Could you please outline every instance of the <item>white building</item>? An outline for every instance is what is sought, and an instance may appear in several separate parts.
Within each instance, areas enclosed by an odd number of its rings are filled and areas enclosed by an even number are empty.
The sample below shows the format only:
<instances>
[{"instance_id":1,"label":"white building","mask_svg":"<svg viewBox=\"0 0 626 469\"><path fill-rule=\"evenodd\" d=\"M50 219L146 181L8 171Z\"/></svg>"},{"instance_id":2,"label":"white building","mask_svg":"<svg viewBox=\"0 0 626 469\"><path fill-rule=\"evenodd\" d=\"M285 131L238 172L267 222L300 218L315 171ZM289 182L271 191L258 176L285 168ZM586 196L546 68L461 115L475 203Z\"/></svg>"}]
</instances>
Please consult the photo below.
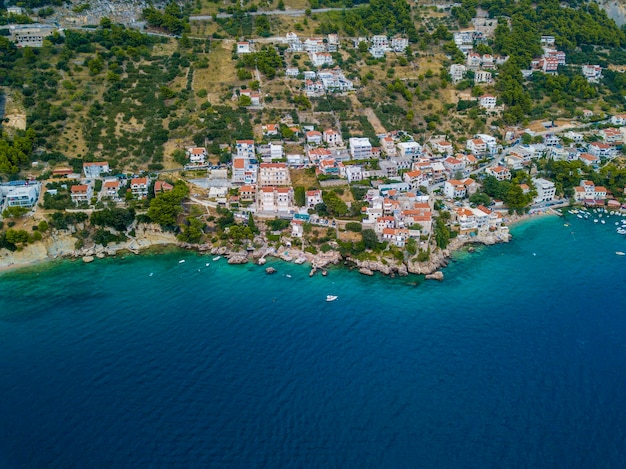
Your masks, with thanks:
<instances>
[{"instance_id":1,"label":"white building","mask_svg":"<svg viewBox=\"0 0 626 469\"><path fill-rule=\"evenodd\" d=\"M487 168L486 173L490 175L495 177L498 181L511 180L511 175L510 171L507 167L501 166L494 166L496 167Z\"/></svg>"},{"instance_id":2,"label":"white building","mask_svg":"<svg viewBox=\"0 0 626 469\"><path fill-rule=\"evenodd\" d=\"M385 49L389 47L389 40L387 36L385 35L375 35L370 38L370 44L376 47L385 48Z\"/></svg>"},{"instance_id":3,"label":"white building","mask_svg":"<svg viewBox=\"0 0 626 469\"><path fill-rule=\"evenodd\" d=\"M331 54L327 52L311 52L309 55L311 62L317 67L321 67L324 65L333 65L333 59Z\"/></svg>"},{"instance_id":4,"label":"white building","mask_svg":"<svg viewBox=\"0 0 626 469\"><path fill-rule=\"evenodd\" d=\"M309 53L326 52L326 46L322 38L309 38L304 41L304 50Z\"/></svg>"},{"instance_id":5,"label":"white building","mask_svg":"<svg viewBox=\"0 0 626 469\"><path fill-rule=\"evenodd\" d=\"M86 178L99 178L102 174L110 172L110 170L108 162L87 162L83 164L83 172Z\"/></svg>"},{"instance_id":6,"label":"white building","mask_svg":"<svg viewBox=\"0 0 626 469\"><path fill-rule=\"evenodd\" d=\"M130 185L131 191L133 195L136 199L142 199L147 197L150 182L148 177L140 177L138 178L132 178Z\"/></svg>"},{"instance_id":7,"label":"white building","mask_svg":"<svg viewBox=\"0 0 626 469\"><path fill-rule=\"evenodd\" d=\"M605 143L593 142L589 145L588 150L589 154L598 158L612 158L615 153L614 147L610 145Z\"/></svg>"},{"instance_id":8,"label":"white building","mask_svg":"<svg viewBox=\"0 0 626 469\"><path fill-rule=\"evenodd\" d=\"M408 46L409 46L409 42L407 38L393 38L391 41L391 47L394 51L399 53L401 52L405 52Z\"/></svg>"},{"instance_id":9,"label":"white building","mask_svg":"<svg viewBox=\"0 0 626 469\"><path fill-rule=\"evenodd\" d=\"M7 206L33 207L37 202L39 196L40 186L39 184L29 184L9 188L6 194L6 202Z\"/></svg>"},{"instance_id":10,"label":"white building","mask_svg":"<svg viewBox=\"0 0 626 469\"><path fill-rule=\"evenodd\" d=\"M461 64L452 64L449 69L449 73L451 76L453 83L457 83L463 80L465 76L467 69L465 65Z\"/></svg>"},{"instance_id":11,"label":"white building","mask_svg":"<svg viewBox=\"0 0 626 469\"><path fill-rule=\"evenodd\" d=\"M279 187L269 186L267 187L261 187L257 192L257 209L261 212L288 213L292 213L294 210L294 193L292 187Z\"/></svg>"},{"instance_id":12,"label":"white building","mask_svg":"<svg viewBox=\"0 0 626 469\"><path fill-rule=\"evenodd\" d=\"M119 192L121 185L119 179L111 179L109 180L105 180L101 191L101 196L110 198L113 200L119 200Z\"/></svg>"},{"instance_id":13,"label":"white building","mask_svg":"<svg viewBox=\"0 0 626 469\"><path fill-rule=\"evenodd\" d=\"M467 190L464 184L458 180L452 179L444 182L443 190L446 197L450 199L456 199L463 198L467 195Z\"/></svg>"},{"instance_id":14,"label":"white building","mask_svg":"<svg viewBox=\"0 0 626 469\"><path fill-rule=\"evenodd\" d=\"M360 181L364 179L364 174L363 167L359 165L348 165L343 168L345 176L349 183L356 181Z\"/></svg>"},{"instance_id":15,"label":"white building","mask_svg":"<svg viewBox=\"0 0 626 469\"><path fill-rule=\"evenodd\" d=\"M236 53L239 54L247 54L252 52L250 43L246 41L242 42L238 42L237 45Z\"/></svg>"},{"instance_id":16,"label":"white building","mask_svg":"<svg viewBox=\"0 0 626 469\"><path fill-rule=\"evenodd\" d=\"M322 203L323 202L322 197L322 191L318 189L319 190L311 190L306 192L306 207L309 208L313 208L318 204Z\"/></svg>"},{"instance_id":17,"label":"white building","mask_svg":"<svg viewBox=\"0 0 626 469\"><path fill-rule=\"evenodd\" d=\"M255 157L255 145L253 140L236 140L236 153L237 157L252 159Z\"/></svg>"},{"instance_id":18,"label":"white building","mask_svg":"<svg viewBox=\"0 0 626 469\"><path fill-rule=\"evenodd\" d=\"M287 165L283 163L261 163L259 167L258 184L260 187L267 186L285 186L290 184L290 177Z\"/></svg>"},{"instance_id":19,"label":"white building","mask_svg":"<svg viewBox=\"0 0 626 469\"><path fill-rule=\"evenodd\" d=\"M323 132L323 141L330 146L341 146L343 143L340 133L333 130L329 128Z\"/></svg>"},{"instance_id":20,"label":"white building","mask_svg":"<svg viewBox=\"0 0 626 469\"><path fill-rule=\"evenodd\" d=\"M422 146L418 143L414 141L410 141L408 142L398 142L397 146L400 156L403 157L414 158L421 154L422 150Z\"/></svg>"},{"instance_id":21,"label":"white building","mask_svg":"<svg viewBox=\"0 0 626 469\"><path fill-rule=\"evenodd\" d=\"M490 95L486 94L488 95L484 95L479 98L479 105L481 108L488 109L495 109L495 108L497 104L497 98L494 96Z\"/></svg>"},{"instance_id":22,"label":"white building","mask_svg":"<svg viewBox=\"0 0 626 469\"><path fill-rule=\"evenodd\" d=\"M254 163L250 159L241 157L234 157L232 163L232 182L238 184L256 184L258 172L258 165Z\"/></svg>"},{"instance_id":23,"label":"white building","mask_svg":"<svg viewBox=\"0 0 626 469\"><path fill-rule=\"evenodd\" d=\"M322 142L322 133L318 131L312 130L314 131L309 131L305 133L307 145L308 144L313 145L320 145Z\"/></svg>"},{"instance_id":24,"label":"white building","mask_svg":"<svg viewBox=\"0 0 626 469\"><path fill-rule=\"evenodd\" d=\"M554 200L556 190L554 183L548 180L541 178L537 178L532 180L536 188L537 194L534 200L534 203L548 202Z\"/></svg>"},{"instance_id":25,"label":"white building","mask_svg":"<svg viewBox=\"0 0 626 469\"><path fill-rule=\"evenodd\" d=\"M301 41L297 35L293 32L288 32L283 42L289 45L288 50L294 52L299 52L303 50L303 45Z\"/></svg>"},{"instance_id":26,"label":"white building","mask_svg":"<svg viewBox=\"0 0 626 469\"><path fill-rule=\"evenodd\" d=\"M490 83L493 81L492 74L491 72L483 70L479 70L475 72L474 81L476 83Z\"/></svg>"},{"instance_id":27,"label":"white building","mask_svg":"<svg viewBox=\"0 0 626 469\"><path fill-rule=\"evenodd\" d=\"M358 137L353 137L349 139L349 145L350 153L353 159L367 159L371 157L372 153L372 146L368 138Z\"/></svg>"},{"instance_id":28,"label":"white building","mask_svg":"<svg viewBox=\"0 0 626 469\"><path fill-rule=\"evenodd\" d=\"M385 57L387 49L382 47L372 46L371 46L368 50L372 57L378 59Z\"/></svg>"},{"instance_id":29,"label":"white building","mask_svg":"<svg viewBox=\"0 0 626 469\"><path fill-rule=\"evenodd\" d=\"M190 163L201 164L205 162L207 157L207 151L205 147L191 147L187 149L186 153Z\"/></svg>"},{"instance_id":30,"label":"white building","mask_svg":"<svg viewBox=\"0 0 626 469\"><path fill-rule=\"evenodd\" d=\"M487 146L486 142L479 138L475 138L473 139L468 139L466 143L466 149L472 153L479 155L484 155L487 151Z\"/></svg>"},{"instance_id":31,"label":"white building","mask_svg":"<svg viewBox=\"0 0 626 469\"><path fill-rule=\"evenodd\" d=\"M79 184L71 186L71 197L72 201L76 204L83 203L89 203L93 195L93 189L91 184Z\"/></svg>"},{"instance_id":32,"label":"white building","mask_svg":"<svg viewBox=\"0 0 626 469\"><path fill-rule=\"evenodd\" d=\"M602 67L598 65L583 65L581 70L583 75L589 83L598 83L602 77Z\"/></svg>"}]
</instances>

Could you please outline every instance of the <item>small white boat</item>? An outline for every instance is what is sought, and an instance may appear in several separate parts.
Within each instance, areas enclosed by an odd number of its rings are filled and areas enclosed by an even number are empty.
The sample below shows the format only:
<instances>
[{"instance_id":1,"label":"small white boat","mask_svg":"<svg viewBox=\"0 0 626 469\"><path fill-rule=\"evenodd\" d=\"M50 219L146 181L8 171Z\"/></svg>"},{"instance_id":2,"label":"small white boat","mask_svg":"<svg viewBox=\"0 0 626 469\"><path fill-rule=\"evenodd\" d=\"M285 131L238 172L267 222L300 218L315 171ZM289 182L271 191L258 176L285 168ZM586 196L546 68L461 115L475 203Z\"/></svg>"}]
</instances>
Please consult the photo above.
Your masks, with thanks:
<instances>
[{"instance_id":1,"label":"small white boat","mask_svg":"<svg viewBox=\"0 0 626 469\"><path fill-rule=\"evenodd\" d=\"M178 263L181 264L186 262L183 258L181 261L180 259Z\"/></svg>"},{"instance_id":2,"label":"small white boat","mask_svg":"<svg viewBox=\"0 0 626 469\"><path fill-rule=\"evenodd\" d=\"M155 274L151 272L149 275L149 277L151 277Z\"/></svg>"},{"instance_id":3,"label":"small white boat","mask_svg":"<svg viewBox=\"0 0 626 469\"><path fill-rule=\"evenodd\" d=\"M616 251L616 253L615 251L616 255L618 255L622 256L626 255L626 253L625 253L621 251Z\"/></svg>"},{"instance_id":4,"label":"small white boat","mask_svg":"<svg viewBox=\"0 0 626 469\"><path fill-rule=\"evenodd\" d=\"M579 214L576 216L580 219L584 218L583 217L583 216Z\"/></svg>"},{"instance_id":5,"label":"small white boat","mask_svg":"<svg viewBox=\"0 0 626 469\"><path fill-rule=\"evenodd\" d=\"M601 220L601 223L604 224L606 223L605 220Z\"/></svg>"},{"instance_id":6,"label":"small white boat","mask_svg":"<svg viewBox=\"0 0 626 469\"><path fill-rule=\"evenodd\" d=\"M210 266L210 263L205 263L205 266L208 267Z\"/></svg>"},{"instance_id":7,"label":"small white boat","mask_svg":"<svg viewBox=\"0 0 626 469\"><path fill-rule=\"evenodd\" d=\"M213 261L219 261L221 258L221 256L217 256L213 258Z\"/></svg>"},{"instance_id":8,"label":"small white boat","mask_svg":"<svg viewBox=\"0 0 626 469\"><path fill-rule=\"evenodd\" d=\"M286 274L285 277L289 278L293 278L292 277L290 274Z\"/></svg>"},{"instance_id":9,"label":"small white boat","mask_svg":"<svg viewBox=\"0 0 626 469\"><path fill-rule=\"evenodd\" d=\"M594 223L598 223L598 219L594 219L594 221L593 219Z\"/></svg>"},{"instance_id":10,"label":"small white boat","mask_svg":"<svg viewBox=\"0 0 626 469\"><path fill-rule=\"evenodd\" d=\"M327 295L326 300L327 302L331 302L337 300L338 298L338 296L334 295Z\"/></svg>"}]
</instances>

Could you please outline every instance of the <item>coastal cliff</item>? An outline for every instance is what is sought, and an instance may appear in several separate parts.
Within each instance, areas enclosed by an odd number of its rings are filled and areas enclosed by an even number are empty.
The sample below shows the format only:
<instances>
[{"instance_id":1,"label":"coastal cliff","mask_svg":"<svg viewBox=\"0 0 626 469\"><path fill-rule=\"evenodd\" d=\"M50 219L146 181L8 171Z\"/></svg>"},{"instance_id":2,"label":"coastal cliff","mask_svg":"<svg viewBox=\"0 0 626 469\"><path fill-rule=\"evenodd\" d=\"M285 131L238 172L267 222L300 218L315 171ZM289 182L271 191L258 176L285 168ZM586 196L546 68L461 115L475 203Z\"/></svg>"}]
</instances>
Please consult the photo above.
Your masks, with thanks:
<instances>
[{"instance_id":1,"label":"coastal cliff","mask_svg":"<svg viewBox=\"0 0 626 469\"><path fill-rule=\"evenodd\" d=\"M400 262L387 257L383 257L377 260L363 260L348 258L348 261L352 262L359 268L359 272L365 275L371 275L375 272L379 272L385 275L394 275L405 276L409 274L425 275L427 279L443 280L443 275L439 270L448 265L448 261L453 252L462 249L465 245L474 244L491 245L510 241L511 237L509 233L485 233L472 237L454 238L445 250L437 250L433 252L427 262L419 262L411 260Z\"/></svg>"},{"instance_id":2,"label":"coastal cliff","mask_svg":"<svg viewBox=\"0 0 626 469\"><path fill-rule=\"evenodd\" d=\"M153 246L162 245L173 245L177 243L176 236L172 233L163 231L156 225L139 225L136 229L135 236L122 243L109 244L106 246L95 244L77 248L77 239L70 230L55 230L38 242L28 245L17 251L11 251L4 249L0 249L0 268L16 267L25 266L48 260L63 258L86 258L114 256L121 251L128 251L136 253Z\"/></svg>"}]
</instances>

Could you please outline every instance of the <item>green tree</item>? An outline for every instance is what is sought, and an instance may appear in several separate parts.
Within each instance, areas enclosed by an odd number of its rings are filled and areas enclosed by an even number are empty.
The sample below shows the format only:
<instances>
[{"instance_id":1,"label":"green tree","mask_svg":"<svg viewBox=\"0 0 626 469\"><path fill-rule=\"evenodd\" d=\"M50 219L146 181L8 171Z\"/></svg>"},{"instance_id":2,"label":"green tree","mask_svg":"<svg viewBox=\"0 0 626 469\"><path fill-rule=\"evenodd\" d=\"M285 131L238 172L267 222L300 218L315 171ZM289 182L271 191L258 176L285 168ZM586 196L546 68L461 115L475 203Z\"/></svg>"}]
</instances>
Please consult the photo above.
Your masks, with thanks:
<instances>
[{"instance_id":1,"label":"green tree","mask_svg":"<svg viewBox=\"0 0 626 469\"><path fill-rule=\"evenodd\" d=\"M482 192L478 192L473 194L472 194L469 199L471 203L478 205L482 205L487 206L491 204L491 199L486 193Z\"/></svg>"},{"instance_id":2,"label":"green tree","mask_svg":"<svg viewBox=\"0 0 626 469\"><path fill-rule=\"evenodd\" d=\"M378 238L374 230L370 229L363 229L362 234L363 242L366 249L376 250L378 246Z\"/></svg>"},{"instance_id":3,"label":"green tree","mask_svg":"<svg viewBox=\"0 0 626 469\"><path fill-rule=\"evenodd\" d=\"M175 227L178 215L182 212L183 209L181 204L184 199L189 194L189 190L185 183L181 181L177 181L171 191L165 192L158 195L150 201L150 206L148 210L148 215L152 221L166 227Z\"/></svg>"},{"instance_id":4,"label":"green tree","mask_svg":"<svg viewBox=\"0 0 626 469\"><path fill-rule=\"evenodd\" d=\"M302 186L297 186L294 190L294 198L296 206L300 207L304 207L306 204L306 195L305 188Z\"/></svg>"},{"instance_id":5,"label":"green tree","mask_svg":"<svg viewBox=\"0 0 626 469\"><path fill-rule=\"evenodd\" d=\"M247 226L248 226L253 234L255 234L259 233L259 231L257 227L253 216L252 213L249 213L248 216Z\"/></svg>"},{"instance_id":6,"label":"green tree","mask_svg":"<svg viewBox=\"0 0 626 469\"><path fill-rule=\"evenodd\" d=\"M335 192L331 192L323 191L322 198L328 212L331 216L336 216L340 217L345 216L348 212L348 207Z\"/></svg>"},{"instance_id":7,"label":"green tree","mask_svg":"<svg viewBox=\"0 0 626 469\"><path fill-rule=\"evenodd\" d=\"M450 231L444 219L440 215L435 221L434 233L437 246L441 249L445 249L448 245L451 236Z\"/></svg>"},{"instance_id":8,"label":"green tree","mask_svg":"<svg viewBox=\"0 0 626 469\"><path fill-rule=\"evenodd\" d=\"M204 235L204 223L199 219L195 217L187 217L186 221L187 223L182 225L182 232L176 236L180 241L195 244L200 243Z\"/></svg>"},{"instance_id":9,"label":"green tree","mask_svg":"<svg viewBox=\"0 0 626 469\"><path fill-rule=\"evenodd\" d=\"M17 230L10 228L6 232L6 240L10 243L15 245L28 243L29 235L27 231L23 230Z\"/></svg>"},{"instance_id":10,"label":"green tree","mask_svg":"<svg viewBox=\"0 0 626 469\"><path fill-rule=\"evenodd\" d=\"M24 207L16 206L11 206L7 208L2 212L2 216L5 218L19 218L29 212L29 209Z\"/></svg>"}]
</instances>

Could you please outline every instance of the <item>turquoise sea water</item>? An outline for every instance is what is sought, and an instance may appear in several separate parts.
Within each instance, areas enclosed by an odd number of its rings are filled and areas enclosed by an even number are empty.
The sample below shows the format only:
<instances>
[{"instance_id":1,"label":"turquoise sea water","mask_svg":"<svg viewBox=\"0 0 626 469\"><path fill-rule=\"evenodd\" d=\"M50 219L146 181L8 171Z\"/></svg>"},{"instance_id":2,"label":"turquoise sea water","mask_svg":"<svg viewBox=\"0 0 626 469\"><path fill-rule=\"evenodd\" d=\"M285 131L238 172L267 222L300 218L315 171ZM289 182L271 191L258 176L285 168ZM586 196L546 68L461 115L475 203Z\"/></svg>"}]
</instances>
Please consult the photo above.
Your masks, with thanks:
<instances>
[{"instance_id":1,"label":"turquoise sea water","mask_svg":"<svg viewBox=\"0 0 626 469\"><path fill-rule=\"evenodd\" d=\"M514 228L514 241L463 255L445 270L445 282L424 282L417 277L399 278L366 277L343 269L332 269L327 277L308 278L308 268L276 262L277 274L268 277L258 265L233 266L188 252L100 261L89 264L66 262L0 275L0 467L320 467L452 467L626 467L626 256L617 256L614 251L626 251L626 237L615 234L614 217L605 225L571 217L536 219ZM325 303L326 294L340 295L336 302Z\"/></svg>"}]
</instances>

